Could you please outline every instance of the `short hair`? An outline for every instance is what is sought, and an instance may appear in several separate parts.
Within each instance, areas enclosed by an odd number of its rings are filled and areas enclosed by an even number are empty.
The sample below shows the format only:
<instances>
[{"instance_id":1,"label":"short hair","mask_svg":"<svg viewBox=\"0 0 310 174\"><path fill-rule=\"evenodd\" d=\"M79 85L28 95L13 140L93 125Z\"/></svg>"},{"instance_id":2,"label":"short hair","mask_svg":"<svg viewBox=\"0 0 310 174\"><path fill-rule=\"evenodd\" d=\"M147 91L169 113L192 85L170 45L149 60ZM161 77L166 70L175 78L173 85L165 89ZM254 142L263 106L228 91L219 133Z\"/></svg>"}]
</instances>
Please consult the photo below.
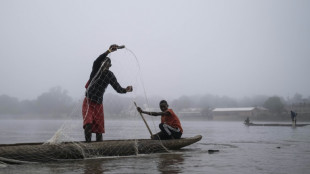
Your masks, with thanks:
<instances>
[{"instance_id":1,"label":"short hair","mask_svg":"<svg viewBox=\"0 0 310 174\"><path fill-rule=\"evenodd\" d=\"M102 69L103 70L104 70L108 67L110 66L107 66L111 64L111 59L108 57L106 57L102 63L101 67Z\"/></svg>"},{"instance_id":2,"label":"short hair","mask_svg":"<svg viewBox=\"0 0 310 174\"><path fill-rule=\"evenodd\" d=\"M166 100L162 100L161 99L160 104L164 103L168 105L168 104Z\"/></svg>"}]
</instances>

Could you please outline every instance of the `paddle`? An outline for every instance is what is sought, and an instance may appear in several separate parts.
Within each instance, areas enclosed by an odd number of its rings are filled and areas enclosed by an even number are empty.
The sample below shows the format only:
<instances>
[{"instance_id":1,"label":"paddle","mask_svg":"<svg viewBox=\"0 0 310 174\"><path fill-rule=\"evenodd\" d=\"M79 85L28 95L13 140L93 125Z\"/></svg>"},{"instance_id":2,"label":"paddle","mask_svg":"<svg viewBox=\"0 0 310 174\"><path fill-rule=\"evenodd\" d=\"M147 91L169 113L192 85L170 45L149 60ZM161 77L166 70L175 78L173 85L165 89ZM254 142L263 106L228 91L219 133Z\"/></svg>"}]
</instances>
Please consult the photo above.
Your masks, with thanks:
<instances>
[{"instance_id":1,"label":"paddle","mask_svg":"<svg viewBox=\"0 0 310 174\"><path fill-rule=\"evenodd\" d=\"M153 135L150 128L149 127L146 121L141 112L139 112L141 117L142 117L143 120L152 138ZM138 107L135 101L134 103L137 109L137 107Z\"/></svg>"}]
</instances>

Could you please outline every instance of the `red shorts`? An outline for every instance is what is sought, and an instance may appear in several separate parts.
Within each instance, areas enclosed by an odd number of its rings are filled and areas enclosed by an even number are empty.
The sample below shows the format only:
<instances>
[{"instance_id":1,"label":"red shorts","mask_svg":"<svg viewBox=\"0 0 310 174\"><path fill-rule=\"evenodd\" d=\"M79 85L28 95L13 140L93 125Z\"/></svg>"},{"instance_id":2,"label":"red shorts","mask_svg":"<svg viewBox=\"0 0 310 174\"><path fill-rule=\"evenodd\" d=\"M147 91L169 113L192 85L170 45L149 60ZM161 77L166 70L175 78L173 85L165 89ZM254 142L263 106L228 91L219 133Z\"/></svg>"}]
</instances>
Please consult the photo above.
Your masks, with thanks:
<instances>
[{"instance_id":1,"label":"red shorts","mask_svg":"<svg viewBox=\"0 0 310 174\"><path fill-rule=\"evenodd\" d=\"M105 133L104 124L104 116L103 105L92 101L89 99L85 97L83 103L82 109L83 121L83 129L86 124L92 124L92 133Z\"/></svg>"}]
</instances>

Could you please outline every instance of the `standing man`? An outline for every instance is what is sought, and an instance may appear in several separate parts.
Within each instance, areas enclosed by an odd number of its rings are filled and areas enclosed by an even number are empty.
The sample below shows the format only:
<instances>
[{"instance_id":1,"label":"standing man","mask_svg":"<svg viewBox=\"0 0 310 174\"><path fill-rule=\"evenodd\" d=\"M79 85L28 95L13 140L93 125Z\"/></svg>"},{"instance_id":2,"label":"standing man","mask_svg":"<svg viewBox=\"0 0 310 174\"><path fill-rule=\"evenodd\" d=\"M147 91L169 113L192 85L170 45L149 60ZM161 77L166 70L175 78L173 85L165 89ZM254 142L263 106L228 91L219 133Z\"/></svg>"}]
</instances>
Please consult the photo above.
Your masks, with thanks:
<instances>
[{"instance_id":1,"label":"standing man","mask_svg":"<svg viewBox=\"0 0 310 174\"><path fill-rule=\"evenodd\" d=\"M296 125L297 117L297 113L291 110L290 113L291 111L291 115L292 123L295 127Z\"/></svg>"},{"instance_id":2,"label":"standing man","mask_svg":"<svg viewBox=\"0 0 310 174\"><path fill-rule=\"evenodd\" d=\"M108 54L117 50L117 49L124 48L114 44L115 45L111 45L109 49L98 57L94 62L92 67L92 71L89 80L85 86L86 90L85 96L82 107L83 123L84 133L86 142L91 142L92 133L96 133L96 141L102 141L102 133L105 133L104 122L103 100L103 96L106 89L109 84L113 87L115 91L119 93L123 93L132 92L132 86L127 86L126 88L122 88L118 82L114 74L108 69L112 66L111 59L107 57Z\"/></svg>"}]
</instances>

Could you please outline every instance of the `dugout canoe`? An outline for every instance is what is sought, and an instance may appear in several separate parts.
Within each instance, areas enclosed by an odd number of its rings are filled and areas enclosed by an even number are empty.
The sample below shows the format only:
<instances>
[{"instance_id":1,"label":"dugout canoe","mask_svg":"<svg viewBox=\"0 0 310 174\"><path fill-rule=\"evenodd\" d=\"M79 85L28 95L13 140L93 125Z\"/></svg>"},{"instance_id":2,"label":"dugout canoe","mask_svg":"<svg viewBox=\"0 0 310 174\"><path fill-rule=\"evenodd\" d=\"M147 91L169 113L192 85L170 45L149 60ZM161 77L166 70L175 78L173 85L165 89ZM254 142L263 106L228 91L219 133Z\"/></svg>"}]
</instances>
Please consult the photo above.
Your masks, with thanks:
<instances>
[{"instance_id":1,"label":"dugout canoe","mask_svg":"<svg viewBox=\"0 0 310 174\"><path fill-rule=\"evenodd\" d=\"M126 156L142 154L146 154L167 152L170 150L177 150L190 145L199 141L202 139L202 135L198 135L193 137L169 140L161 140L139 139L117 140L105 140L101 142L93 142L89 143L83 142L66 142L58 144L36 143L3 144L0 145L0 161L7 163L11 163L16 164L20 163L37 162L46 162L64 160L81 159L98 157L115 156Z\"/></svg>"},{"instance_id":2,"label":"dugout canoe","mask_svg":"<svg viewBox=\"0 0 310 174\"><path fill-rule=\"evenodd\" d=\"M271 123L267 124L269 123L265 124L261 124L251 123L243 123L247 126L279 126L294 127L301 127L305 126L310 125L310 124L295 124L297 125L289 124L285 124Z\"/></svg>"}]
</instances>

